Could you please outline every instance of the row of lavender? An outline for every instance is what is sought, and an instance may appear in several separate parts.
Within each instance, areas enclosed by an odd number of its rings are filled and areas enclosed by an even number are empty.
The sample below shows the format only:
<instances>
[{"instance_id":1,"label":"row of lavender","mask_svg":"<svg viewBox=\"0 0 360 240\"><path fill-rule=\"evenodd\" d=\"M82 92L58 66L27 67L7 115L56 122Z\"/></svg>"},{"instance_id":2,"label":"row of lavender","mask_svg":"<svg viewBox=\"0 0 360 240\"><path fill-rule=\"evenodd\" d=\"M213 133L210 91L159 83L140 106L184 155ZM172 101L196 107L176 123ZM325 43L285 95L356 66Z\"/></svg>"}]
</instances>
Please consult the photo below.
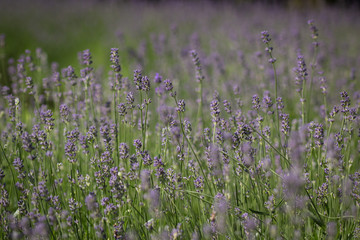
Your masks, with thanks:
<instances>
[{"instance_id":1,"label":"row of lavender","mask_svg":"<svg viewBox=\"0 0 360 240\"><path fill-rule=\"evenodd\" d=\"M175 50L167 47L177 34L159 39L139 48L148 48L140 55L140 63L146 64L154 53L165 60L147 74L144 69L134 69L134 76L123 76L121 60L118 48L111 49L108 79L93 67L91 52L87 49L79 54L81 69L77 70L70 66L62 69L55 63L48 66L45 53L39 49L34 53L27 51L16 60L5 58L5 38L1 38L1 61L9 67L2 72L2 82L11 83L1 88L1 154L0 177L1 197L0 204L1 238L54 238L178 239L309 238L360 238L359 218L360 208L359 137L359 95L354 84L355 74L345 81L350 91L333 92L337 85L328 86L325 76L328 55L322 52L317 27L309 20L311 55L310 62L298 51L296 66L278 57L269 33L265 30L258 39L265 51L256 53L252 63L239 51L237 67L226 66L214 43L212 55L207 58L199 43L194 43L200 50L190 51L185 46L178 57ZM168 72L169 62L177 60L174 70L166 75L152 71ZM194 80L188 80L187 72L191 72Z\"/></svg>"}]
</instances>

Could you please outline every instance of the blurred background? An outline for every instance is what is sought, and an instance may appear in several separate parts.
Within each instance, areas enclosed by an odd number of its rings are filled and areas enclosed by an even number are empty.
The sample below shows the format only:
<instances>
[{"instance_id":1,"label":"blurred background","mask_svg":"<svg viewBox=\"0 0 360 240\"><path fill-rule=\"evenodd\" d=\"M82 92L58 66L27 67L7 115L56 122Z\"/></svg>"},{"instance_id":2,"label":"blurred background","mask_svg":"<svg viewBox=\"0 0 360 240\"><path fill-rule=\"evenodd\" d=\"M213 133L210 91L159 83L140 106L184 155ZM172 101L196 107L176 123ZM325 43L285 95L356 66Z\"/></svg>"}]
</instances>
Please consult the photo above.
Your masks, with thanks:
<instances>
[{"instance_id":1,"label":"blurred background","mask_svg":"<svg viewBox=\"0 0 360 240\"><path fill-rule=\"evenodd\" d=\"M259 34L263 30L267 29L273 34L277 44L292 44L291 37L304 38L310 41L307 19L314 19L324 42L328 36L334 45L343 44L344 54L355 54L349 47L357 49L359 32L359 17L360 13L358 1L352 0L295 0L291 1L281 0L226 0L192 1L188 0L178 1L153 0L149 1L113 0L79 0L75 1L67 0L60 1L50 0L0 0L0 34L5 35L6 49L2 59L17 58L27 49L34 53L38 47L45 52L50 63L55 61L59 63L60 67L65 67L69 65L78 66L78 53L86 49L90 49L96 67L103 67L109 65L109 53L111 47L119 47L124 74L131 73L138 64L148 70L164 65L155 63L161 60L161 55L158 51L160 47L180 48L175 51L186 55L189 48L197 48L202 53L209 55L215 46L224 58L230 51L239 51L254 54L258 51L262 51ZM176 65L178 58L171 58L165 54L169 67ZM301 46L293 46L294 51ZM325 31L329 34L321 34Z\"/></svg>"}]
</instances>

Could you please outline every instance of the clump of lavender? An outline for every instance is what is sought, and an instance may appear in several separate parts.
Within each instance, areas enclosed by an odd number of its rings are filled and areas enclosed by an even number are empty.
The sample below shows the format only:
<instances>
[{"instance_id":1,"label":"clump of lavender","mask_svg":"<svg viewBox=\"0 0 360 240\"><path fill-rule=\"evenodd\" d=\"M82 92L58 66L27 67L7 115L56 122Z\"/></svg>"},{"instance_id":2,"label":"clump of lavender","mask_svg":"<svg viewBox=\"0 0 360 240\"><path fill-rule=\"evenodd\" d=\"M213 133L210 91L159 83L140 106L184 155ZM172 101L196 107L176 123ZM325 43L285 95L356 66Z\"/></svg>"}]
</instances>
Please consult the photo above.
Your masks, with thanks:
<instances>
[{"instance_id":1,"label":"clump of lavender","mask_svg":"<svg viewBox=\"0 0 360 240\"><path fill-rule=\"evenodd\" d=\"M295 79L303 106L300 119L293 96L297 89L285 88L292 78L289 64L293 51L306 44L296 26L293 31L278 31L278 62L274 57L273 43L267 30L260 34L265 47L264 55L251 46L254 37L245 33L247 41L236 41L238 32L232 32L227 40L227 29L207 46L202 45L203 34L196 33L191 36L190 45L200 51L190 51L190 63L188 42L181 38L181 32L174 29L168 34L152 34L150 42L144 41L138 46L122 41L121 59L125 61L120 65L120 49L112 48L109 55L109 87L103 80L105 74L99 68L95 68L90 50L79 52L80 69L70 66L60 71L60 64L46 62L45 53L37 49L35 54L28 50L17 59L7 59L6 46L0 42L0 76L1 80L0 115L0 212L0 238L29 239L63 238L76 239L98 238L131 239L230 239L261 238L318 239L353 238L358 235L359 195L359 119L358 115L360 99L355 73L329 70L329 68L353 69L353 56L337 58L338 45L329 41L331 51L320 53L319 62L315 51L309 72L305 63L306 51L303 56L299 53ZM318 77L317 95L311 96L311 80L316 73ZM318 45L318 30L310 23L315 49ZM196 69L194 81L189 80L191 65ZM341 84L340 102L333 93ZM228 43L242 52L229 52ZM261 63L263 56L270 61L269 67ZM340 104L328 109L327 102ZM326 83L325 76L329 79L344 79ZM314 72L317 63L322 71ZM131 66L137 66L133 76ZM241 69L237 65L236 59L240 60ZM288 43L295 44L287 49ZM150 79L145 72L152 74Z\"/></svg>"}]
</instances>

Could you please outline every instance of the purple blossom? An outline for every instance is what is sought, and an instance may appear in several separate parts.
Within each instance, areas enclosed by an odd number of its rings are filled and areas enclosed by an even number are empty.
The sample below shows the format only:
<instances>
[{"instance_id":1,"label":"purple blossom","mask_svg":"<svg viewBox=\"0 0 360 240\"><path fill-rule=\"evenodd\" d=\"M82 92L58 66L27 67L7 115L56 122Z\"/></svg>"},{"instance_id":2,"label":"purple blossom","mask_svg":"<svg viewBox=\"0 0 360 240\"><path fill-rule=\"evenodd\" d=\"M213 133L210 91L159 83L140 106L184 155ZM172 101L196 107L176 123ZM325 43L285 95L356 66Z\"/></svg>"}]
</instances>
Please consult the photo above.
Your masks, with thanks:
<instances>
[{"instance_id":1,"label":"purple blossom","mask_svg":"<svg viewBox=\"0 0 360 240\"><path fill-rule=\"evenodd\" d=\"M156 167L164 166L164 164L161 158L156 156L154 158L153 166Z\"/></svg>"},{"instance_id":2,"label":"purple blossom","mask_svg":"<svg viewBox=\"0 0 360 240\"><path fill-rule=\"evenodd\" d=\"M150 91L150 81L148 77L147 76L143 76L141 80L141 85L142 83L141 90L142 90L146 92Z\"/></svg>"},{"instance_id":3,"label":"purple blossom","mask_svg":"<svg viewBox=\"0 0 360 240\"><path fill-rule=\"evenodd\" d=\"M270 43L271 39L269 34L268 31L262 31L261 33L261 37L262 41L266 44Z\"/></svg>"},{"instance_id":4,"label":"purple blossom","mask_svg":"<svg viewBox=\"0 0 360 240\"><path fill-rule=\"evenodd\" d=\"M70 111L67 105L66 104L62 104L61 106L60 104L60 116L62 121L65 122L69 122L69 119Z\"/></svg>"},{"instance_id":5,"label":"purple blossom","mask_svg":"<svg viewBox=\"0 0 360 240\"><path fill-rule=\"evenodd\" d=\"M33 146L31 141L31 137L29 133L25 131L26 132L23 132L21 136L22 140L22 144L23 148L26 152L30 152L29 153L35 149L34 146Z\"/></svg>"},{"instance_id":6,"label":"purple blossom","mask_svg":"<svg viewBox=\"0 0 360 240\"><path fill-rule=\"evenodd\" d=\"M178 105L176 109L178 112L185 112L185 101L182 99L178 101Z\"/></svg>"},{"instance_id":7,"label":"purple blossom","mask_svg":"<svg viewBox=\"0 0 360 240\"><path fill-rule=\"evenodd\" d=\"M28 77L25 78L25 83L28 90L30 91L29 94L32 95L34 94L33 90L34 88L34 84L32 78L28 76Z\"/></svg>"},{"instance_id":8,"label":"purple blossom","mask_svg":"<svg viewBox=\"0 0 360 240\"><path fill-rule=\"evenodd\" d=\"M154 82L157 83L161 83L162 81L162 76L158 73L156 73L154 78Z\"/></svg>"},{"instance_id":9,"label":"purple blossom","mask_svg":"<svg viewBox=\"0 0 360 240\"><path fill-rule=\"evenodd\" d=\"M210 106L211 111L212 121L218 123L220 119L219 117L220 115L219 101L216 99L215 99L211 101Z\"/></svg>"},{"instance_id":10,"label":"purple blossom","mask_svg":"<svg viewBox=\"0 0 360 240\"><path fill-rule=\"evenodd\" d=\"M120 143L119 147L119 151L120 159L124 160L125 159L129 157L129 148L127 144L125 143Z\"/></svg>"},{"instance_id":11,"label":"purple blossom","mask_svg":"<svg viewBox=\"0 0 360 240\"><path fill-rule=\"evenodd\" d=\"M76 85L77 83L76 81L77 77L75 73L74 68L72 66L68 66L68 67L64 69L63 73L64 77L66 77L68 81L69 81L72 86Z\"/></svg>"},{"instance_id":12,"label":"purple blossom","mask_svg":"<svg viewBox=\"0 0 360 240\"><path fill-rule=\"evenodd\" d=\"M125 231L123 225L124 225L124 221L118 221L114 224L114 228L113 233L114 239L118 240L122 239L126 239L125 236Z\"/></svg>"},{"instance_id":13,"label":"purple blossom","mask_svg":"<svg viewBox=\"0 0 360 240\"><path fill-rule=\"evenodd\" d=\"M193 62L196 68L196 78L197 82L201 83L204 79L204 77L202 73L202 68L201 64L200 59L197 52L195 50L191 50L193 51L190 51L190 53L192 57Z\"/></svg>"},{"instance_id":14,"label":"purple blossom","mask_svg":"<svg viewBox=\"0 0 360 240\"><path fill-rule=\"evenodd\" d=\"M298 88L297 91L300 92L302 91L303 83L304 81L305 83L308 75L306 66L304 58L304 56L299 53L297 57L298 62L297 63L297 68L294 68L293 72L294 71L296 75L295 80L295 84L296 84Z\"/></svg>"},{"instance_id":15,"label":"purple blossom","mask_svg":"<svg viewBox=\"0 0 360 240\"><path fill-rule=\"evenodd\" d=\"M47 110L45 111L41 111L40 114L40 118L42 122L42 123L46 125L46 129L49 131L54 129L54 125L55 125L54 123L55 119L53 118L53 114L51 110Z\"/></svg>"},{"instance_id":16,"label":"purple blossom","mask_svg":"<svg viewBox=\"0 0 360 240\"><path fill-rule=\"evenodd\" d=\"M317 42L318 37L319 33L318 35L318 30L316 26L314 25L314 21L312 20L308 20L308 22L307 22L309 26L312 33L312 35L311 36L314 42L312 43L316 46L320 45L319 44L318 40Z\"/></svg>"},{"instance_id":17,"label":"purple blossom","mask_svg":"<svg viewBox=\"0 0 360 240\"><path fill-rule=\"evenodd\" d=\"M87 49L83 51L81 55L81 64L88 67L92 64L92 57L89 49Z\"/></svg>"},{"instance_id":18,"label":"purple blossom","mask_svg":"<svg viewBox=\"0 0 360 240\"><path fill-rule=\"evenodd\" d=\"M135 139L133 143L133 144L135 147L137 152L140 152L142 147L142 143L140 139Z\"/></svg>"},{"instance_id":19,"label":"purple blossom","mask_svg":"<svg viewBox=\"0 0 360 240\"><path fill-rule=\"evenodd\" d=\"M228 100L224 100L223 103L225 110L228 114L232 114L231 105L229 101Z\"/></svg>"},{"instance_id":20,"label":"purple blossom","mask_svg":"<svg viewBox=\"0 0 360 240\"><path fill-rule=\"evenodd\" d=\"M147 151L145 151L142 153L142 157L143 163L145 166L148 166L152 165L153 161L150 155Z\"/></svg>"},{"instance_id":21,"label":"purple blossom","mask_svg":"<svg viewBox=\"0 0 360 240\"><path fill-rule=\"evenodd\" d=\"M345 113L345 114L349 112L350 102L351 104L350 98L347 92L345 91L344 91L340 93L341 97L341 108L342 106L341 112Z\"/></svg>"},{"instance_id":22,"label":"purple blossom","mask_svg":"<svg viewBox=\"0 0 360 240\"><path fill-rule=\"evenodd\" d=\"M253 95L252 100L252 105L253 103L252 107L253 109L258 110L260 107L260 100L258 96L259 95L254 94L256 95Z\"/></svg>"},{"instance_id":23,"label":"purple blossom","mask_svg":"<svg viewBox=\"0 0 360 240\"><path fill-rule=\"evenodd\" d=\"M143 90L142 87L143 89L142 79L142 75L141 71L137 69L137 70L134 71L134 78L133 80L136 86L136 89L139 90Z\"/></svg>"},{"instance_id":24,"label":"purple blossom","mask_svg":"<svg viewBox=\"0 0 360 240\"><path fill-rule=\"evenodd\" d=\"M79 138L79 136L80 134L78 129L77 128L67 133L66 138L67 136L67 141L65 145L65 154L70 162L74 164L77 160L76 155L77 157L77 149L78 151L77 144L76 144Z\"/></svg>"},{"instance_id":25,"label":"purple blossom","mask_svg":"<svg viewBox=\"0 0 360 240\"><path fill-rule=\"evenodd\" d=\"M117 72L117 73L121 71L121 67L119 61L119 52L118 54L119 49L117 48L111 48L110 58L111 66L111 68L115 71L113 72Z\"/></svg>"},{"instance_id":26,"label":"purple blossom","mask_svg":"<svg viewBox=\"0 0 360 240\"><path fill-rule=\"evenodd\" d=\"M82 206L83 205L75 200L76 199L70 198L68 201L70 211L73 213L77 212Z\"/></svg>"},{"instance_id":27,"label":"purple blossom","mask_svg":"<svg viewBox=\"0 0 360 240\"><path fill-rule=\"evenodd\" d=\"M133 105L135 100L134 97L133 93L132 92L128 92L126 97L127 103L129 109L133 109L135 106Z\"/></svg>"},{"instance_id":28,"label":"purple blossom","mask_svg":"<svg viewBox=\"0 0 360 240\"><path fill-rule=\"evenodd\" d=\"M195 188L200 189L202 189L204 186L204 178L201 176L200 176L195 179L194 180L194 184Z\"/></svg>"},{"instance_id":29,"label":"purple blossom","mask_svg":"<svg viewBox=\"0 0 360 240\"><path fill-rule=\"evenodd\" d=\"M120 103L117 107L118 111L120 115L121 116L125 116L127 113L127 109L125 104L124 103Z\"/></svg>"},{"instance_id":30,"label":"purple blossom","mask_svg":"<svg viewBox=\"0 0 360 240\"><path fill-rule=\"evenodd\" d=\"M165 90L168 91L172 91L173 87L173 85L171 81L172 80L166 79L164 82L165 86Z\"/></svg>"},{"instance_id":31,"label":"purple blossom","mask_svg":"<svg viewBox=\"0 0 360 240\"><path fill-rule=\"evenodd\" d=\"M280 114L281 120L281 130L284 135L287 136L289 135L290 128L289 119L289 114L282 113Z\"/></svg>"}]
</instances>

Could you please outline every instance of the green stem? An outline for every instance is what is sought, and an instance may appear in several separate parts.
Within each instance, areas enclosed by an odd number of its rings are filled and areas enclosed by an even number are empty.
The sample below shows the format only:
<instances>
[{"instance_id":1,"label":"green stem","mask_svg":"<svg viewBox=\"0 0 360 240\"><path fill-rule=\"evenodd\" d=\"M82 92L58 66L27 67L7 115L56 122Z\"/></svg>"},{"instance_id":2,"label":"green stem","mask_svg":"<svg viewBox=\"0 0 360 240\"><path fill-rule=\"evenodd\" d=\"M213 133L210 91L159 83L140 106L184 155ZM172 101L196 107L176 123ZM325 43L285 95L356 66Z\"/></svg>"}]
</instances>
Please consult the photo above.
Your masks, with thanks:
<instances>
[{"instance_id":1,"label":"green stem","mask_svg":"<svg viewBox=\"0 0 360 240\"><path fill-rule=\"evenodd\" d=\"M113 98L114 104L113 102L114 107L113 107L115 123L115 133L116 147L115 145L117 157L116 162L118 167L119 164L120 157L119 152L119 148L118 131L118 117L116 109L116 104L117 106L116 101L117 103L116 98L116 93L114 90L113 94Z\"/></svg>"},{"instance_id":2,"label":"green stem","mask_svg":"<svg viewBox=\"0 0 360 240\"><path fill-rule=\"evenodd\" d=\"M203 96L202 98L203 93L202 80L200 80L199 85L199 105L198 109L197 118L196 126L200 126L199 125L203 127L203 113L202 109L203 101Z\"/></svg>"},{"instance_id":3,"label":"green stem","mask_svg":"<svg viewBox=\"0 0 360 240\"><path fill-rule=\"evenodd\" d=\"M318 45L316 45L315 48L313 58L311 64L310 82L309 89L307 97L307 111L310 111L311 107L310 109L311 102L312 88L313 81L315 69L316 69L316 65L318 50ZM307 116L308 119L309 115L309 113ZM306 120L309 121L309 119Z\"/></svg>"},{"instance_id":4,"label":"green stem","mask_svg":"<svg viewBox=\"0 0 360 240\"><path fill-rule=\"evenodd\" d=\"M147 123L148 109L148 105L146 102L145 115L145 120L143 128L143 151L145 151L146 147L146 139ZM148 99L148 94L146 94L147 96Z\"/></svg>"},{"instance_id":5,"label":"green stem","mask_svg":"<svg viewBox=\"0 0 360 240\"><path fill-rule=\"evenodd\" d=\"M276 68L275 62L272 62L273 71L274 75L275 85L275 98L276 116L276 124L279 141L280 147L283 148L281 138L280 123L279 116L278 103L277 98L278 100L278 80ZM269 51L270 58L273 59L272 53L270 52ZM269 44L267 42L267 46L270 48Z\"/></svg>"},{"instance_id":6,"label":"green stem","mask_svg":"<svg viewBox=\"0 0 360 240\"><path fill-rule=\"evenodd\" d=\"M12 167L12 165L11 165L9 160L6 155L3 147L1 142L0 141L0 146L5 159L6 159L7 162L10 170L11 172L12 177L14 186L15 186L16 180L15 182L15 177ZM17 199L19 199L18 193L15 187L15 191L17 195Z\"/></svg>"}]
</instances>

